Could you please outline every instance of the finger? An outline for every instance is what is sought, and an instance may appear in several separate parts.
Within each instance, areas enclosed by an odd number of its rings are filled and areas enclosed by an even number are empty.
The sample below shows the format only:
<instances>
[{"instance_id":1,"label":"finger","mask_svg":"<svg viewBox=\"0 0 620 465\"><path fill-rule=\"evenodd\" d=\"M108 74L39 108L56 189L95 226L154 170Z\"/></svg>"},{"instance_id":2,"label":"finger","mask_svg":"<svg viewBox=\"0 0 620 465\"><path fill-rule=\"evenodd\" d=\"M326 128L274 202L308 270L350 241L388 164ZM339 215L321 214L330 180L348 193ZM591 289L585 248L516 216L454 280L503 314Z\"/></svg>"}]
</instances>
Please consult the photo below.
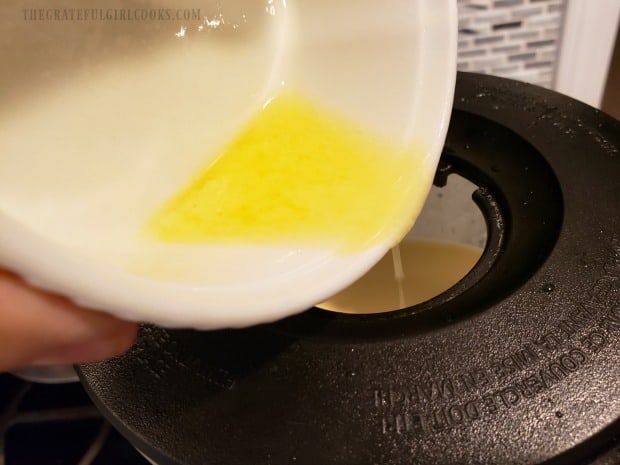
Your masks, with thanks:
<instances>
[{"instance_id":1,"label":"finger","mask_svg":"<svg viewBox=\"0 0 620 465\"><path fill-rule=\"evenodd\" d=\"M137 331L137 324L120 320L106 313L84 309L73 304L68 299L32 288L12 273L0 270L0 371L13 369L21 366L35 364L58 364L75 363L99 360L121 354L131 346L135 339Z\"/></svg>"}]
</instances>

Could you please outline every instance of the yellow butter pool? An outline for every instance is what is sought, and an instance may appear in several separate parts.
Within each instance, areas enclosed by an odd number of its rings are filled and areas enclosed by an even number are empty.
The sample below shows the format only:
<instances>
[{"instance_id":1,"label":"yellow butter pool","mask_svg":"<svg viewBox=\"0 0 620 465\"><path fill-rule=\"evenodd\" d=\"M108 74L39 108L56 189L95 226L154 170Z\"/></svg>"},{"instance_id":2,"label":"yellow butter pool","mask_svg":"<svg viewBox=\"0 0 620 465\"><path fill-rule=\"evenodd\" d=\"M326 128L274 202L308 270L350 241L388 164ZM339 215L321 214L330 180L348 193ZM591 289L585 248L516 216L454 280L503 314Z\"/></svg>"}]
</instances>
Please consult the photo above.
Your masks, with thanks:
<instances>
[{"instance_id":1,"label":"yellow butter pool","mask_svg":"<svg viewBox=\"0 0 620 465\"><path fill-rule=\"evenodd\" d=\"M416 191L422 154L419 149L403 146L371 132L313 102L301 94L286 92L272 99L221 152L215 161L152 216L147 227L149 235L166 243L331 246L342 252L356 252L396 234L404 234L411 224L403 225L403 217L412 216L403 209L411 207L411 197L423 199L426 193Z\"/></svg>"}]
</instances>

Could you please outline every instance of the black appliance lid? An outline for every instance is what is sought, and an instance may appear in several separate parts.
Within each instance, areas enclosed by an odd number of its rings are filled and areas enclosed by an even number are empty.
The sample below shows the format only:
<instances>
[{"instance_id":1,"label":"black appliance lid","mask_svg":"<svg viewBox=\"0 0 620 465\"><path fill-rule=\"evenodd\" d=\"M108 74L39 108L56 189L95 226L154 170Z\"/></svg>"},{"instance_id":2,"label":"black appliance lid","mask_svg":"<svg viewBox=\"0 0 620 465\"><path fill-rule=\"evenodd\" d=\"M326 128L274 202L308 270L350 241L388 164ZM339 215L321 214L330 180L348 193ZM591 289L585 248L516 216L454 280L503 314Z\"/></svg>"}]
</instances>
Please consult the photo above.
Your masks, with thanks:
<instances>
[{"instance_id":1,"label":"black appliance lid","mask_svg":"<svg viewBox=\"0 0 620 465\"><path fill-rule=\"evenodd\" d=\"M548 90L501 78L459 73L452 120L436 182L440 186L450 173L459 173L481 186L474 196L488 222L489 240L482 259L466 278L449 291L426 303L393 313L373 315L342 315L315 309L276 323L242 330L207 332L143 327L137 344L127 355L111 361L78 367L82 382L100 410L131 442L159 464L306 464L310 465L497 464L585 463L607 446L620 431L620 123L595 109Z\"/></svg>"}]
</instances>

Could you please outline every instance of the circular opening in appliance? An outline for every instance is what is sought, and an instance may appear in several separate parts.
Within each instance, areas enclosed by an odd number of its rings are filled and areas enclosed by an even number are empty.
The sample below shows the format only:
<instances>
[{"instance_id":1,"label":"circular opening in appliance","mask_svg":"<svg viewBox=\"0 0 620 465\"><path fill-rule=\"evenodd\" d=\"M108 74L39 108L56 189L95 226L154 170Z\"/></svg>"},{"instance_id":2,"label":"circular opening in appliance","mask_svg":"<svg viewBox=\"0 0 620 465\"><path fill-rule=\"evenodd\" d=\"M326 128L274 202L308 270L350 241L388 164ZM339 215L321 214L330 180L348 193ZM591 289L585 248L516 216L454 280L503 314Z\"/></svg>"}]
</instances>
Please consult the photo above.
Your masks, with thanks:
<instances>
[{"instance_id":1,"label":"circular opening in appliance","mask_svg":"<svg viewBox=\"0 0 620 465\"><path fill-rule=\"evenodd\" d=\"M364 314L383 313L408 308L427 301L451 288L470 272L482 255L487 239L487 226L484 216L472 199L472 193L479 187L458 174L451 174L445 187L433 187L422 211L414 227L399 244L365 275L343 291L317 306L320 309L349 314Z\"/></svg>"}]
</instances>

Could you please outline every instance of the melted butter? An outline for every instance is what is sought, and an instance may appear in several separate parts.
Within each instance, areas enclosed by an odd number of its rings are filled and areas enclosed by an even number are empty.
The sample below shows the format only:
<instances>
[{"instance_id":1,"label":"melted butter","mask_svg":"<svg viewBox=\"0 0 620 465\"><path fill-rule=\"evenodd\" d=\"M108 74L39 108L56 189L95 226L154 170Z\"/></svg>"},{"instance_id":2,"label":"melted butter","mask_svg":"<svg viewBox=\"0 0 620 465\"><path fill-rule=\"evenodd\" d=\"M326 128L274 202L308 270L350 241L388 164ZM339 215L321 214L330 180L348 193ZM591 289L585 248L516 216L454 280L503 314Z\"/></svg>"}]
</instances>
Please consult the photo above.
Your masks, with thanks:
<instances>
[{"instance_id":1,"label":"melted butter","mask_svg":"<svg viewBox=\"0 0 620 465\"><path fill-rule=\"evenodd\" d=\"M385 138L370 132L350 121L318 106L298 93L284 93L270 101L249 123L245 128L198 177L165 204L148 222L148 234L163 242L192 244L328 246L345 253L355 252L385 240L395 243L406 233L414 219L412 206L421 207L429 185L421 180L421 159L425 152L414 148L405 148Z\"/></svg>"}]
</instances>

